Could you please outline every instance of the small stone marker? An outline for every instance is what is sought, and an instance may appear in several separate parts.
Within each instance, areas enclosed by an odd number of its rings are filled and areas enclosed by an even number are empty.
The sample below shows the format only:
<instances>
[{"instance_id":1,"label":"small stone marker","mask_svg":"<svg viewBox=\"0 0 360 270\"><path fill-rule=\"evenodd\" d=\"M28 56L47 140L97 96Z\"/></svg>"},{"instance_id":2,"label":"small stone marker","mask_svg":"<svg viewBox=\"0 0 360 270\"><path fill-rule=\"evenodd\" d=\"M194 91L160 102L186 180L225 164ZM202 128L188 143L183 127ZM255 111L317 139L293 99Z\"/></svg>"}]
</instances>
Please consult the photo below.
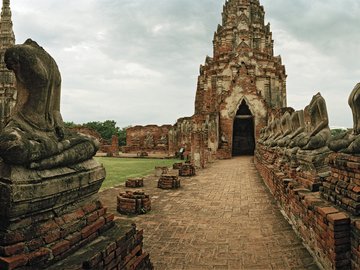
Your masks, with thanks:
<instances>
[{"instance_id":1,"label":"small stone marker","mask_svg":"<svg viewBox=\"0 0 360 270\"><path fill-rule=\"evenodd\" d=\"M165 189L175 189L180 187L180 180L177 175L171 174L165 174L161 175L158 181L158 188Z\"/></svg>"},{"instance_id":2,"label":"small stone marker","mask_svg":"<svg viewBox=\"0 0 360 270\"><path fill-rule=\"evenodd\" d=\"M125 186L131 188L136 188L143 187L144 185L143 180L145 179L143 178L130 178L125 182Z\"/></svg>"},{"instance_id":3,"label":"small stone marker","mask_svg":"<svg viewBox=\"0 0 360 270\"><path fill-rule=\"evenodd\" d=\"M191 164L184 164L180 167L179 171L179 175L182 176L194 176L195 174L195 167Z\"/></svg>"},{"instance_id":4,"label":"small stone marker","mask_svg":"<svg viewBox=\"0 0 360 270\"><path fill-rule=\"evenodd\" d=\"M127 191L124 193L120 193L117 197L117 209L119 213L127 215L136 214L144 214L150 211L151 209L151 201L149 195L146 195L144 192L140 191L130 192L132 191Z\"/></svg>"}]
</instances>

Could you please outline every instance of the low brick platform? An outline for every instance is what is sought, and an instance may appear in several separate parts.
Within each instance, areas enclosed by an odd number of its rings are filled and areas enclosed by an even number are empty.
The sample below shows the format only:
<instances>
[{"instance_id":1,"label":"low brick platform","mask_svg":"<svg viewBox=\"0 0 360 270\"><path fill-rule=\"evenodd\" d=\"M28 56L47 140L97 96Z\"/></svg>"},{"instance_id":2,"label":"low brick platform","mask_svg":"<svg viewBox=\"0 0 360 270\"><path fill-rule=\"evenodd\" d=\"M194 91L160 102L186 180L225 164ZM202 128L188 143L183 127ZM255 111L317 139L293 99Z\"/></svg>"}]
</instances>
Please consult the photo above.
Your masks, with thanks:
<instances>
[{"instance_id":1,"label":"low brick platform","mask_svg":"<svg viewBox=\"0 0 360 270\"><path fill-rule=\"evenodd\" d=\"M169 174L162 174L158 181L158 188L165 189L173 189L180 188L180 180L177 175Z\"/></svg>"},{"instance_id":2,"label":"low brick platform","mask_svg":"<svg viewBox=\"0 0 360 270\"><path fill-rule=\"evenodd\" d=\"M125 185L127 187L132 188L136 188L143 187L144 185L144 178L130 178L126 180Z\"/></svg>"},{"instance_id":3,"label":"low brick platform","mask_svg":"<svg viewBox=\"0 0 360 270\"><path fill-rule=\"evenodd\" d=\"M95 270L104 269L114 270L127 269L149 270L153 269L148 253L143 251L143 231L136 230L136 227L128 224L124 225L124 221L115 223L115 226L100 236L94 241L90 243L64 260L46 269L49 270L74 270L91 269Z\"/></svg>"},{"instance_id":4,"label":"low brick platform","mask_svg":"<svg viewBox=\"0 0 360 270\"><path fill-rule=\"evenodd\" d=\"M180 169L183 164L182 162L177 162L179 163L174 163L173 165L173 169L176 170L176 169Z\"/></svg>"},{"instance_id":5,"label":"low brick platform","mask_svg":"<svg viewBox=\"0 0 360 270\"><path fill-rule=\"evenodd\" d=\"M151 209L151 201L149 195L146 195L144 192L138 191L135 192L127 191L124 193L120 193L117 197L117 211L122 214L129 215L140 214L144 214L150 211Z\"/></svg>"},{"instance_id":6,"label":"low brick platform","mask_svg":"<svg viewBox=\"0 0 360 270\"><path fill-rule=\"evenodd\" d=\"M163 174L164 174L168 173L169 169L168 167L157 167L159 166L155 167L155 175L158 177L162 175Z\"/></svg>"},{"instance_id":7,"label":"low brick platform","mask_svg":"<svg viewBox=\"0 0 360 270\"><path fill-rule=\"evenodd\" d=\"M179 176L194 176L195 174L195 167L191 164L184 164L180 167L179 172Z\"/></svg>"}]
</instances>

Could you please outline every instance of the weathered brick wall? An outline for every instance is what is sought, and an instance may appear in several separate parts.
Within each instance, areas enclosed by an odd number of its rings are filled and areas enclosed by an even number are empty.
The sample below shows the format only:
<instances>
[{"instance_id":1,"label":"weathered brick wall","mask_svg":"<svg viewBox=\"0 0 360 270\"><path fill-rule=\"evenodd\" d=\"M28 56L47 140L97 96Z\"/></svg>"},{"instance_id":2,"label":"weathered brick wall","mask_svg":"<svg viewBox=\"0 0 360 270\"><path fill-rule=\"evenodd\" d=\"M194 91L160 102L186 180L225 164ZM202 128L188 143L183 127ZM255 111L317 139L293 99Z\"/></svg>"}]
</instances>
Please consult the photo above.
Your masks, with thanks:
<instances>
[{"instance_id":1,"label":"weathered brick wall","mask_svg":"<svg viewBox=\"0 0 360 270\"><path fill-rule=\"evenodd\" d=\"M126 130L126 140L127 144L123 151L130 152L138 152L142 151L153 152L159 152L168 153L169 149L169 130L173 127L170 125L164 125L160 126L154 125L149 125L145 126L139 126L131 127Z\"/></svg>"},{"instance_id":2,"label":"weathered brick wall","mask_svg":"<svg viewBox=\"0 0 360 270\"><path fill-rule=\"evenodd\" d=\"M325 269L359 269L360 255L360 219L354 216L349 212L342 209L338 206L345 208L349 206L341 202L345 194L350 197L356 194L356 189L353 185L351 193L348 186L346 189L339 180L335 182L334 177L344 180L349 179L357 174L352 174L351 169L345 172L348 163L344 162L345 158L343 154L331 154L329 160L333 167L335 163L334 160L338 160L337 164L342 164L343 168L343 172L339 174L339 168L336 169L332 168L332 176L326 179L322 178L324 186L320 192L313 192L304 186L303 182L296 178L296 174L291 170L291 166L280 165L279 158L279 149L257 145L257 149L255 159L256 166L260 174L288 217L295 229ZM354 162L356 158L347 156L347 160L353 169L357 168ZM326 192L330 190L335 201L323 199L325 198L329 199L330 195ZM335 204L337 198L338 205ZM328 190L324 189L328 186Z\"/></svg>"}]
</instances>

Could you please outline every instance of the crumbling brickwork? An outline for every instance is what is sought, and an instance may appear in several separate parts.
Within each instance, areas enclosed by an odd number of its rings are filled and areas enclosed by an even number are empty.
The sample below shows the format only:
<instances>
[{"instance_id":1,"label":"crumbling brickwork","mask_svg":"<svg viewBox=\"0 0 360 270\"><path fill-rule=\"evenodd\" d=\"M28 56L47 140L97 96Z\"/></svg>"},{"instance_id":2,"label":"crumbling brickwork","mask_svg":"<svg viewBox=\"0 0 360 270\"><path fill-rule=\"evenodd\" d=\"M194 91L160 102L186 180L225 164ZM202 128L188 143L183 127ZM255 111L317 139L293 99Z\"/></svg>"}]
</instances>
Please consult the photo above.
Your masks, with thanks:
<instances>
[{"instance_id":1,"label":"crumbling brickwork","mask_svg":"<svg viewBox=\"0 0 360 270\"><path fill-rule=\"evenodd\" d=\"M138 152L142 151L151 152L157 152L168 153L168 149L169 141L168 143L169 130L173 127L170 125L165 125L161 126L153 125L148 125L146 126L139 126L131 127L126 130L126 140L128 146L124 147L125 152Z\"/></svg>"}]
</instances>

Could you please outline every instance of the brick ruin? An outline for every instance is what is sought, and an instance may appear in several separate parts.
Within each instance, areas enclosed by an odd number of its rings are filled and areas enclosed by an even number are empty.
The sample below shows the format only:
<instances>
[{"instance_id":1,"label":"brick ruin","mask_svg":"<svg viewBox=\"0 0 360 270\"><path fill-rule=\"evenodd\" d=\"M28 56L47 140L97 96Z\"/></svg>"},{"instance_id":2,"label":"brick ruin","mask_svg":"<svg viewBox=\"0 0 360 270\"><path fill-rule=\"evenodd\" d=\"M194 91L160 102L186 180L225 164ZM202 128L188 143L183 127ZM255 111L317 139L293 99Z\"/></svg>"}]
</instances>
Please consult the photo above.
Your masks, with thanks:
<instances>
[{"instance_id":1,"label":"brick ruin","mask_svg":"<svg viewBox=\"0 0 360 270\"><path fill-rule=\"evenodd\" d=\"M153 125L148 125L146 126L137 126L131 127L126 130L126 138L127 146L123 147L123 151L127 153L131 152L135 152L135 153L139 152L164 153L168 153L169 146L169 142L168 138L169 134L169 130L171 129L171 125L165 125L161 126Z\"/></svg>"},{"instance_id":2,"label":"brick ruin","mask_svg":"<svg viewBox=\"0 0 360 270\"><path fill-rule=\"evenodd\" d=\"M285 68L282 64L280 56L274 56L272 35L269 24L264 24L264 9L257 0L230 0L225 2L222 15L222 24L218 26L213 38L213 57L206 57L205 64L200 66L195 103L195 112L193 116L179 119L168 131L169 144L166 149L170 155L183 148L190 153L192 162L198 167L204 167L206 163L218 158L230 158L237 155L246 154L253 154L255 147L255 141L258 137L261 128L267 124L269 111L286 106L286 77ZM130 149L135 145L145 144L144 134L147 134L148 127L138 127L128 130L127 142Z\"/></svg>"},{"instance_id":3,"label":"brick ruin","mask_svg":"<svg viewBox=\"0 0 360 270\"><path fill-rule=\"evenodd\" d=\"M309 105L300 111L284 112L275 116L262 131L256 146L255 157L256 166L260 174L296 230L315 256L325 269L360 269L360 156L360 131L358 127L360 116L360 84L358 84L352 92L349 98L349 104L353 112L354 122L353 129L331 138L325 101L319 93L314 95Z\"/></svg>"}]
</instances>

